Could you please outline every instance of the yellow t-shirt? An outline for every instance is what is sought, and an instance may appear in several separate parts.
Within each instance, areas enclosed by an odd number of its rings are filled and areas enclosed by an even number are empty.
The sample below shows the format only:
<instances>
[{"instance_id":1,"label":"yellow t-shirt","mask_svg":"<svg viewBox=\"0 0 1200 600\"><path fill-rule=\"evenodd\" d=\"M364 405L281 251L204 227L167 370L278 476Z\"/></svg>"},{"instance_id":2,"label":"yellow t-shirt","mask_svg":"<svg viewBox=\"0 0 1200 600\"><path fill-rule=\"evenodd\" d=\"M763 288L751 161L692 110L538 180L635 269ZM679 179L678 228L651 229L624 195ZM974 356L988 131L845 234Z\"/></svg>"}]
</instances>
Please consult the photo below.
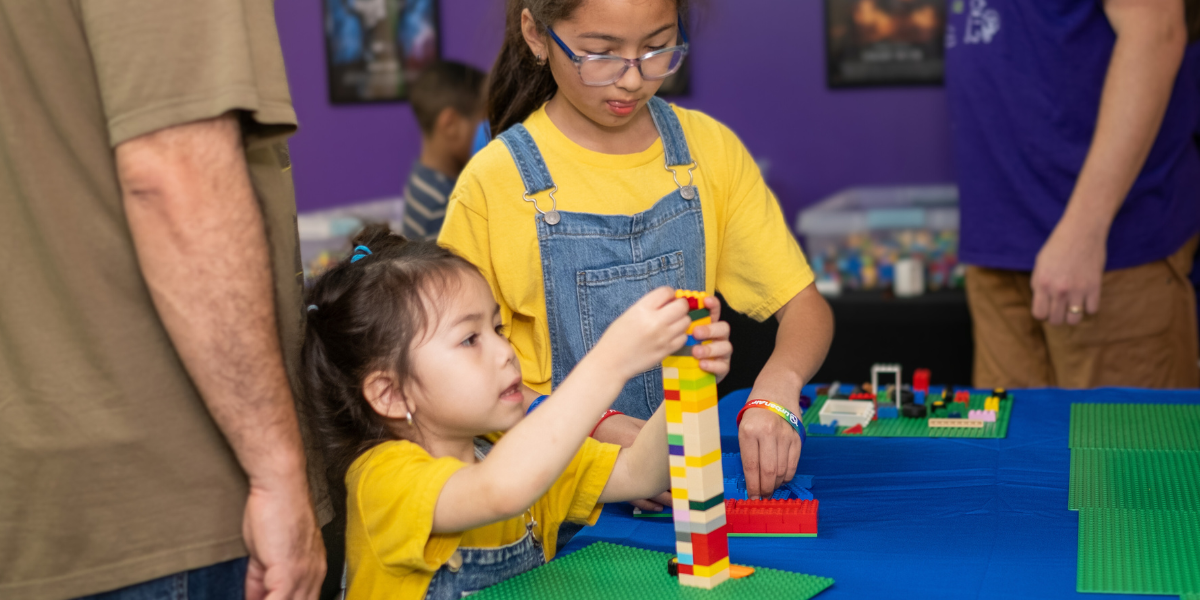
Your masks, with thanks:
<instances>
[{"instance_id":1,"label":"yellow t-shirt","mask_svg":"<svg viewBox=\"0 0 1200 600\"><path fill-rule=\"evenodd\" d=\"M526 534L525 515L458 533L432 534L434 510L442 489L450 476L466 464L452 457L434 458L418 445L407 441L389 441L376 446L355 460L346 474L347 498L346 554L348 566L348 600L423 598L434 574L459 547L491 548L513 543ZM548 561L554 556L559 525L565 521L594 525L602 507L597 502L613 470L620 447L602 443L588 438L556 483L529 509L537 524L534 531L541 541Z\"/></svg>"},{"instance_id":2,"label":"yellow t-shirt","mask_svg":"<svg viewBox=\"0 0 1200 600\"><path fill-rule=\"evenodd\" d=\"M813 272L786 224L781 209L748 151L730 129L703 113L673 106L683 129L692 156L699 166L694 172L704 218L707 293L720 292L731 307L760 321L768 318L814 280ZM521 362L525 383L542 394L551 392L551 353L540 254L536 233L534 205L523 200L524 184L506 145L496 139L470 160L452 193L439 242L476 265L489 282L510 328L510 339ZM677 187L665 164L661 139L635 155L609 155L588 150L571 141L554 125L542 107L523 122L537 144L558 190L555 195L559 211L632 215L646 210ZM545 192L535 195L544 211L551 208ZM686 184L686 169L679 169L680 183Z\"/></svg>"}]
</instances>

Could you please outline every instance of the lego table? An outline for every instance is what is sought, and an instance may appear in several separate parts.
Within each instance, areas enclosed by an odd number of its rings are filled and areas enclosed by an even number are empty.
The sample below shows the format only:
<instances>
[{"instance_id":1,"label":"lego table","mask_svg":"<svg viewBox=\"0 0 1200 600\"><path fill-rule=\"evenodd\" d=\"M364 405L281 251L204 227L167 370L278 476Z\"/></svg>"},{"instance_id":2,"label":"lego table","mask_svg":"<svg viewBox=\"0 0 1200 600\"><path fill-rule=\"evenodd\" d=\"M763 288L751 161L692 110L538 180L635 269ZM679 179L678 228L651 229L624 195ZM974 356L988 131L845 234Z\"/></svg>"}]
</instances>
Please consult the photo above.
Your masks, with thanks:
<instances>
[{"instance_id":1,"label":"lego table","mask_svg":"<svg viewBox=\"0 0 1200 600\"><path fill-rule=\"evenodd\" d=\"M837 583L817 598L1100 598L1076 592L1078 513L1068 509L1070 451L1067 444L1071 403L1139 403L1200 404L1200 391L1153 391L1112 388L1092 391L1018 390L1006 439L954 439L809 437L797 472L814 475L813 494L821 502L818 538L730 538L730 561L834 578ZM675 550L671 519L634 519L629 505L607 505L597 526L582 530L563 551L568 554L598 540L668 552ZM743 389L723 397L719 406L724 451L737 450L735 418L749 391ZM1105 594L1103 600L1148 597Z\"/></svg>"}]
</instances>

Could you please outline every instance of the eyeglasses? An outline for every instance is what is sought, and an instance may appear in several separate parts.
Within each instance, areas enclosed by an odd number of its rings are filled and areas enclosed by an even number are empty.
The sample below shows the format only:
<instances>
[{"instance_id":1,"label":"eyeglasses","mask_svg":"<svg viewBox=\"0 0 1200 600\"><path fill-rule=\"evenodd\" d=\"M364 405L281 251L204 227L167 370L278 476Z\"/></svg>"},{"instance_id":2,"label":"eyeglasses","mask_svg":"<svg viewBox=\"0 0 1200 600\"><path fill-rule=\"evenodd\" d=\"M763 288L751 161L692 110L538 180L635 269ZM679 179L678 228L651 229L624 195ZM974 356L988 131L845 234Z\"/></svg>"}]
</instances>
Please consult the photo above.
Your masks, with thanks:
<instances>
[{"instance_id":1,"label":"eyeglasses","mask_svg":"<svg viewBox=\"0 0 1200 600\"><path fill-rule=\"evenodd\" d=\"M683 44L660 49L632 59L608 55L576 55L557 35L548 25L547 30L552 38L576 66L584 84L590 86L605 86L620 80L630 67L637 67L642 78L649 81L665 79L679 70L688 51L689 41L680 16L678 24Z\"/></svg>"}]
</instances>

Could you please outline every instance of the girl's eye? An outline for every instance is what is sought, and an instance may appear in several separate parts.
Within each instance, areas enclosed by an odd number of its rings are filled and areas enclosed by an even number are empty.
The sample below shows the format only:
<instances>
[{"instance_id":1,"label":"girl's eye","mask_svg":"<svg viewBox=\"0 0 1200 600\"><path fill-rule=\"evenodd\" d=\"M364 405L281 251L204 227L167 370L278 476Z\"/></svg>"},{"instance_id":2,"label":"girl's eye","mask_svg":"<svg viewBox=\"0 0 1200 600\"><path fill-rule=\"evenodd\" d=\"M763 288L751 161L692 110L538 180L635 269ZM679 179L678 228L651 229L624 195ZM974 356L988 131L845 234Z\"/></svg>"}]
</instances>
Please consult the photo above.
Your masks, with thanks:
<instances>
[{"instance_id":1,"label":"girl's eye","mask_svg":"<svg viewBox=\"0 0 1200 600\"><path fill-rule=\"evenodd\" d=\"M478 340L478 334L473 333L461 342L461 345L465 347L470 347L475 345Z\"/></svg>"},{"instance_id":2,"label":"girl's eye","mask_svg":"<svg viewBox=\"0 0 1200 600\"><path fill-rule=\"evenodd\" d=\"M507 331L507 327L503 324L497 324L495 328L496 333L502 337L506 337Z\"/></svg>"},{"instance_id":3,"label":"girl's eye","mask_svg":"<svg viewBox=\"0 0 1200 600\"><path fill-rule=\"evenodd\" d=\"M662 49L666 47L666 45L659 45L657 46L652 46L648 47L648 51L651 52L657 51Z\"/></svg>"}]
</instances>

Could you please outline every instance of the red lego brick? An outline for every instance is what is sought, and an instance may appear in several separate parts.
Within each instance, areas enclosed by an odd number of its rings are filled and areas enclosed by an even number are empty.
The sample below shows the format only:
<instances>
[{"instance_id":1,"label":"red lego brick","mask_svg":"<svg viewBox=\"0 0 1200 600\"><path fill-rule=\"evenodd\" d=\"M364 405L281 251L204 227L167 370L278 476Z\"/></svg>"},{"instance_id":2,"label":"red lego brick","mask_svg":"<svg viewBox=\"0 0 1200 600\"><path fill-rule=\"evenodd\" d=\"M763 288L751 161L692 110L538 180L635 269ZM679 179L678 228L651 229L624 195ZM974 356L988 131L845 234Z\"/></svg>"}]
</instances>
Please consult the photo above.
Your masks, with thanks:
<instances>
[{"instance_id":1,"label":"red lego brick","mask_svg":"<svg viewBox=\"0 0 1200 600\"><path fill-rule=\"evenodd\" d=\"M848 400L864 400L875 401L876 398L874 394L862 392L857 392L850 394Z\"/></svg>"},{"instance_id":2,"label":"red lego brick","mask_svg":"<svg viewBox=\"0 0 1200 600\"><path fill-rule=\"evenodd\" d=\"M702 307L698 298L694 297L686 297L689 306L689 310L696 310Z\"/></svg>"},{"instance_id":3,"label":"red lego brick","mask_svg":"<svg viewBox=\"0 0 1200 600\"><path fill-rule=\"evenodd\" d=\"M913 378L913 383L912 387L913 391L923 391L927 393L929 392L929 386L931 375L930 369L921 368L914 371Z\"/></svg>"},{"instance_id":4,"label":"red lego brick","mask_svg":"<svg viewBox=\"0 0 1200 600\"><path fill-rule=\"evenodd\" d=\"M677 564L678 575L693 575L694 573L693 565L687 564Z\"/></svg>"},{"instance_id":5,"label":"red lego brick","mask_svg":"<svg viewBox=\"0 0 1200 600\"><path fill-rule=\"evenodd\" d=\"M664 400L680 400L680 390L664 390Z\"/></svg>"},{"instance_id":6,"label":"red lego brick","mask_svg":"<svg viewBox=\"0 0 1200 600\"><path fill-rule=\"evenodd\" d=\"M727 539L728 527L728 521L727 524L708 534L691 533L693 564L711 565L728 556L728 543Z\"/></svg>"},{"instance_id":7,"label":"red lego brick","mask_svg":"<svg viewBox=\"0 0 1200 600\"><path fill-rule=\"evenodd\" d=\"M965 405L969 403L970 397L969 391L965 390L960 390L955 393L953 402L961 403Z\"/></svg>"},{"instance_id":8,"label":"red lego brick","mask_svg":"<svg viewBox=\"0 0 1200 600\"><path fill-rule=\"evenodd\" d=\"M815 500L726 500L727 526L721 529L727 529L729 534L801 534L816 535L819 503ZM693 552L698 553L695 537L693 533ZM707 542L711 551L711 542Z\"/></svg>"},{"instance_id":9,"label":"red lego brick","mask_svg":"<svg viewBox=\"0 0 1200 600\"><path fill-rule=\"evenodd\" d=\"M856 424L856 425L846 430L841 433L848 434L860 434L863 432L863 428L861 424Z\"/></svg>"}]
</instances>

